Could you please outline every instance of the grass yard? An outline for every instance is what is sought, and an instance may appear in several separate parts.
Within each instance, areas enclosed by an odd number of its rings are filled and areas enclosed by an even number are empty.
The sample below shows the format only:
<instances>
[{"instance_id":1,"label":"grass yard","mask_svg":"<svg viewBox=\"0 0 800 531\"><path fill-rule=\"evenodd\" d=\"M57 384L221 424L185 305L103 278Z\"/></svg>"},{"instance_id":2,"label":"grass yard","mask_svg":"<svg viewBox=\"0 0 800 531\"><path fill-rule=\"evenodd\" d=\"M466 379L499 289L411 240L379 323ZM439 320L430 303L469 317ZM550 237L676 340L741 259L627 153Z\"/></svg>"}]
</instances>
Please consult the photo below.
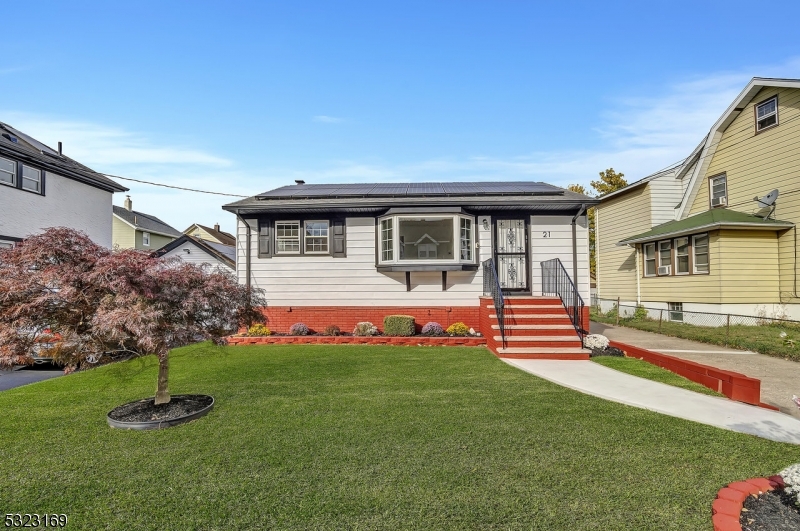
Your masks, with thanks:
<instances>
[{"instance_id":1,"label":"grass yard","mask_svg":"<svg viewBox=\"0 0 800 531\"><path fill-rule=\"evenodd\" d=\"M116 405L153 394L157 369L154 359L135 360L0 393L0 506L1 513L67 513L70 530L384 529L712 530L710 505L718 489L731 481L772 474L800 460L800 447L721 430L586 396L512 368L481 348L427 348L360 346L263 346L222 348L203 344L173 351L171 392L213 394L218 402L210 415L187 425L151 432L111 430L104 415Z\"/></svg>"},{"instance_id":2,"label":"grass yard","mask_svg":"<svg viewBox=\"0 0 800 531\"><path fill-rule=\"evenodd\" d=\"M748 326L731 324L729 334L725 326L708 327L664 320L659 328L659 320L644 318L639 319L629 318L620 318L619 325L674 337L752 351L771 356L800 362L800 329L795 326L783 324L773 324ZM590 320L602 323L616 325L616 317L604 315L592 308L590 315ZM785 332L790 343L780 337L781 332Z\"/></svg>"},{"instance_id":3,"label":"grass yard","mask_svg":"<svg viewBox=\"0 0 800 531\"><path fill-rule=\"evenodd\" d=\"M724 397L724 395L672 372L637 358L606 356L594 356L590 360L615 370L650 380L712 396Z\"/></svg>"}]
</instances>

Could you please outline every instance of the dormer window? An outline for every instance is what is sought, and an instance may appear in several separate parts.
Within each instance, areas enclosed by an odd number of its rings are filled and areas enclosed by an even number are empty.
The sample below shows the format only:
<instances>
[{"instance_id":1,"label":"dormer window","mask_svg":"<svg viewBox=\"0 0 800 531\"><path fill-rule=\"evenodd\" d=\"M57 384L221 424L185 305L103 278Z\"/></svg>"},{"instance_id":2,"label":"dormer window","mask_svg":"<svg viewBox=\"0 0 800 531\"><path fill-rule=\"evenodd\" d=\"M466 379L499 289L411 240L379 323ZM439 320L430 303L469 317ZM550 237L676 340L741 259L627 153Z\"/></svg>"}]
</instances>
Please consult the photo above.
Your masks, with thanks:
<instances>
[{"instance_id":1,"label":"dormer window","mask_svg":"<svg viewBox=\"0 0 800 531\"><path fill-rule=\"evenodd\" d=\"M756 133L760 132L768 128L775 127L778 123L778 117L777 96L775 96L755 106L756 120Z\"/></svg>"},{"instance_id":2,"label":"dormer window","mask_svg":"<svg viewBox=\"0 0 800 531\"><path fill-rule=\"evenodd\" d=\"M716 176L709 178L709 188L710 204L711 208L724 207L727 205L727 185L726 174Z\"/></svg>"}]
</instances>

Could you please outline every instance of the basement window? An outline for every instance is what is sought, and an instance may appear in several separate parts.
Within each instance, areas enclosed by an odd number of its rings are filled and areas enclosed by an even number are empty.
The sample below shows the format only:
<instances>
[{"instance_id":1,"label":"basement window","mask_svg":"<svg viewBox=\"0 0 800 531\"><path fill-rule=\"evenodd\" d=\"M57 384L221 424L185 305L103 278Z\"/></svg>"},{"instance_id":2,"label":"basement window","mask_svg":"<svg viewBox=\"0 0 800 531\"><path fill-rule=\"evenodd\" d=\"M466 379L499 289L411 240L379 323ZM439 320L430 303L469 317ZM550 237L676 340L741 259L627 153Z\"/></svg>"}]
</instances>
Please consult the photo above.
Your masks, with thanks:
<instances>
[{"instance_id":1,"label":"basement window","mask_svg":"<svg viewBox=\"0 0 800 531\"><path fill-rule=\"evenodd\" d=\"M668 302L669 320L672 321L683 322L683 307L682 302Z\"/></svg>"},{"instance_id":2,"label":"basement window","mask_svg":"<svg viewBox=\"0 0 800 531\"><path fill-rule=\"evenodd\" d=\"M778 119L777 96L776 96L755 106L756 120L756 132L759 132L768 128L775 127L778 123Z\"/></svg>"}]
</instances>

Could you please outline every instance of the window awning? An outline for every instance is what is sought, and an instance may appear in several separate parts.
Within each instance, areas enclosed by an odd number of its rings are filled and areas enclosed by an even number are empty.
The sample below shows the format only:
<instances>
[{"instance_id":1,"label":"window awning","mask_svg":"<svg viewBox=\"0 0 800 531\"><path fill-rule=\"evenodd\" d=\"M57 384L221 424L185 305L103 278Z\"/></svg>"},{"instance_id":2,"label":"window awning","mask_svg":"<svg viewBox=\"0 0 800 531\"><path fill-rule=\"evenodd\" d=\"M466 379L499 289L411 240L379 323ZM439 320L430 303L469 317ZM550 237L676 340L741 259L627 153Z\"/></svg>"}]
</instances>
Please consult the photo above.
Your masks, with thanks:
<instances>
[{"instance_id":1,"label":"window awning","mask_svg":"<svg viewBox=\"0 0 800 531\"><path fill-rule=\"evenodd\" d=\"M649 242L712 230L723 229L769 230L775 231L788 229L794 227L793 223L785 221L766 219L756 216L722 208L717 208L680 220L668 222L657 226L649 231L619 241L617 245L625 245Z\"/></svg>"}]
</instances>

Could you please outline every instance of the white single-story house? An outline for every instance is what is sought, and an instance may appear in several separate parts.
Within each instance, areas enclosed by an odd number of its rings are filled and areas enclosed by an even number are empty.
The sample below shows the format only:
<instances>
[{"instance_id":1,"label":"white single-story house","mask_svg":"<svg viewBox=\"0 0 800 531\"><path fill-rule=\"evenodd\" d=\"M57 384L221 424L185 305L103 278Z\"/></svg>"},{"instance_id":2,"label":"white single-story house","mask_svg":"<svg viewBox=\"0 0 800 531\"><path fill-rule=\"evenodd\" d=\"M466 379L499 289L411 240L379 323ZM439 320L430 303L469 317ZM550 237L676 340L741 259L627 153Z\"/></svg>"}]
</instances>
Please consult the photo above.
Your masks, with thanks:
<instances>
[{"instance_id":1,"label":"white single-story house","mask_svg":"<svg viewBox=\"0 0 800 531\"><path fill-rule=\"evenodd\" d=\"M221 244L185 234L154 252L159 256L169 258L176 257L187 263L206 264L212 268L231 273L235 273L235 246Z\"/></svg>"},{"instance_id":2,"label":"white single-story house","mask_svg":"<svg viewBox=\"0 0 800 531\"><path fill-rule=\"evenodd\" d=\"M380 327L384 316L391 314L414 315L418 324L434 320L445 326L460 321L479 330L480 297L484 295L484 277L490 275L506 297L523 296L534 297L543 295L542 262L558 257L584 300L589 302L589 259L586 209L598 200L541 182L336 184L309 185L299 181L297 185L285 186L222 207L237 215L237 273L240 283L264 289L269 303L265 311L271 329L284 332L297 321L319 330L332 323L349 332L357 321L371 321Z\"/></svg>"},{"instance_id":3,"label":"white single-story house","mask_svg":"<svg viewBox=\"0 0 800 531\"><path fill-rule=\"evenodd\" d=\"M83 231L96 243L108 247L112 246L112 193L128 191L125 187L62 154L61 145L55 150L7 124L0 122L0 247L9 247L30 235L42 232L45 228L61 226Z\"/></svg>"}]
</instances>

